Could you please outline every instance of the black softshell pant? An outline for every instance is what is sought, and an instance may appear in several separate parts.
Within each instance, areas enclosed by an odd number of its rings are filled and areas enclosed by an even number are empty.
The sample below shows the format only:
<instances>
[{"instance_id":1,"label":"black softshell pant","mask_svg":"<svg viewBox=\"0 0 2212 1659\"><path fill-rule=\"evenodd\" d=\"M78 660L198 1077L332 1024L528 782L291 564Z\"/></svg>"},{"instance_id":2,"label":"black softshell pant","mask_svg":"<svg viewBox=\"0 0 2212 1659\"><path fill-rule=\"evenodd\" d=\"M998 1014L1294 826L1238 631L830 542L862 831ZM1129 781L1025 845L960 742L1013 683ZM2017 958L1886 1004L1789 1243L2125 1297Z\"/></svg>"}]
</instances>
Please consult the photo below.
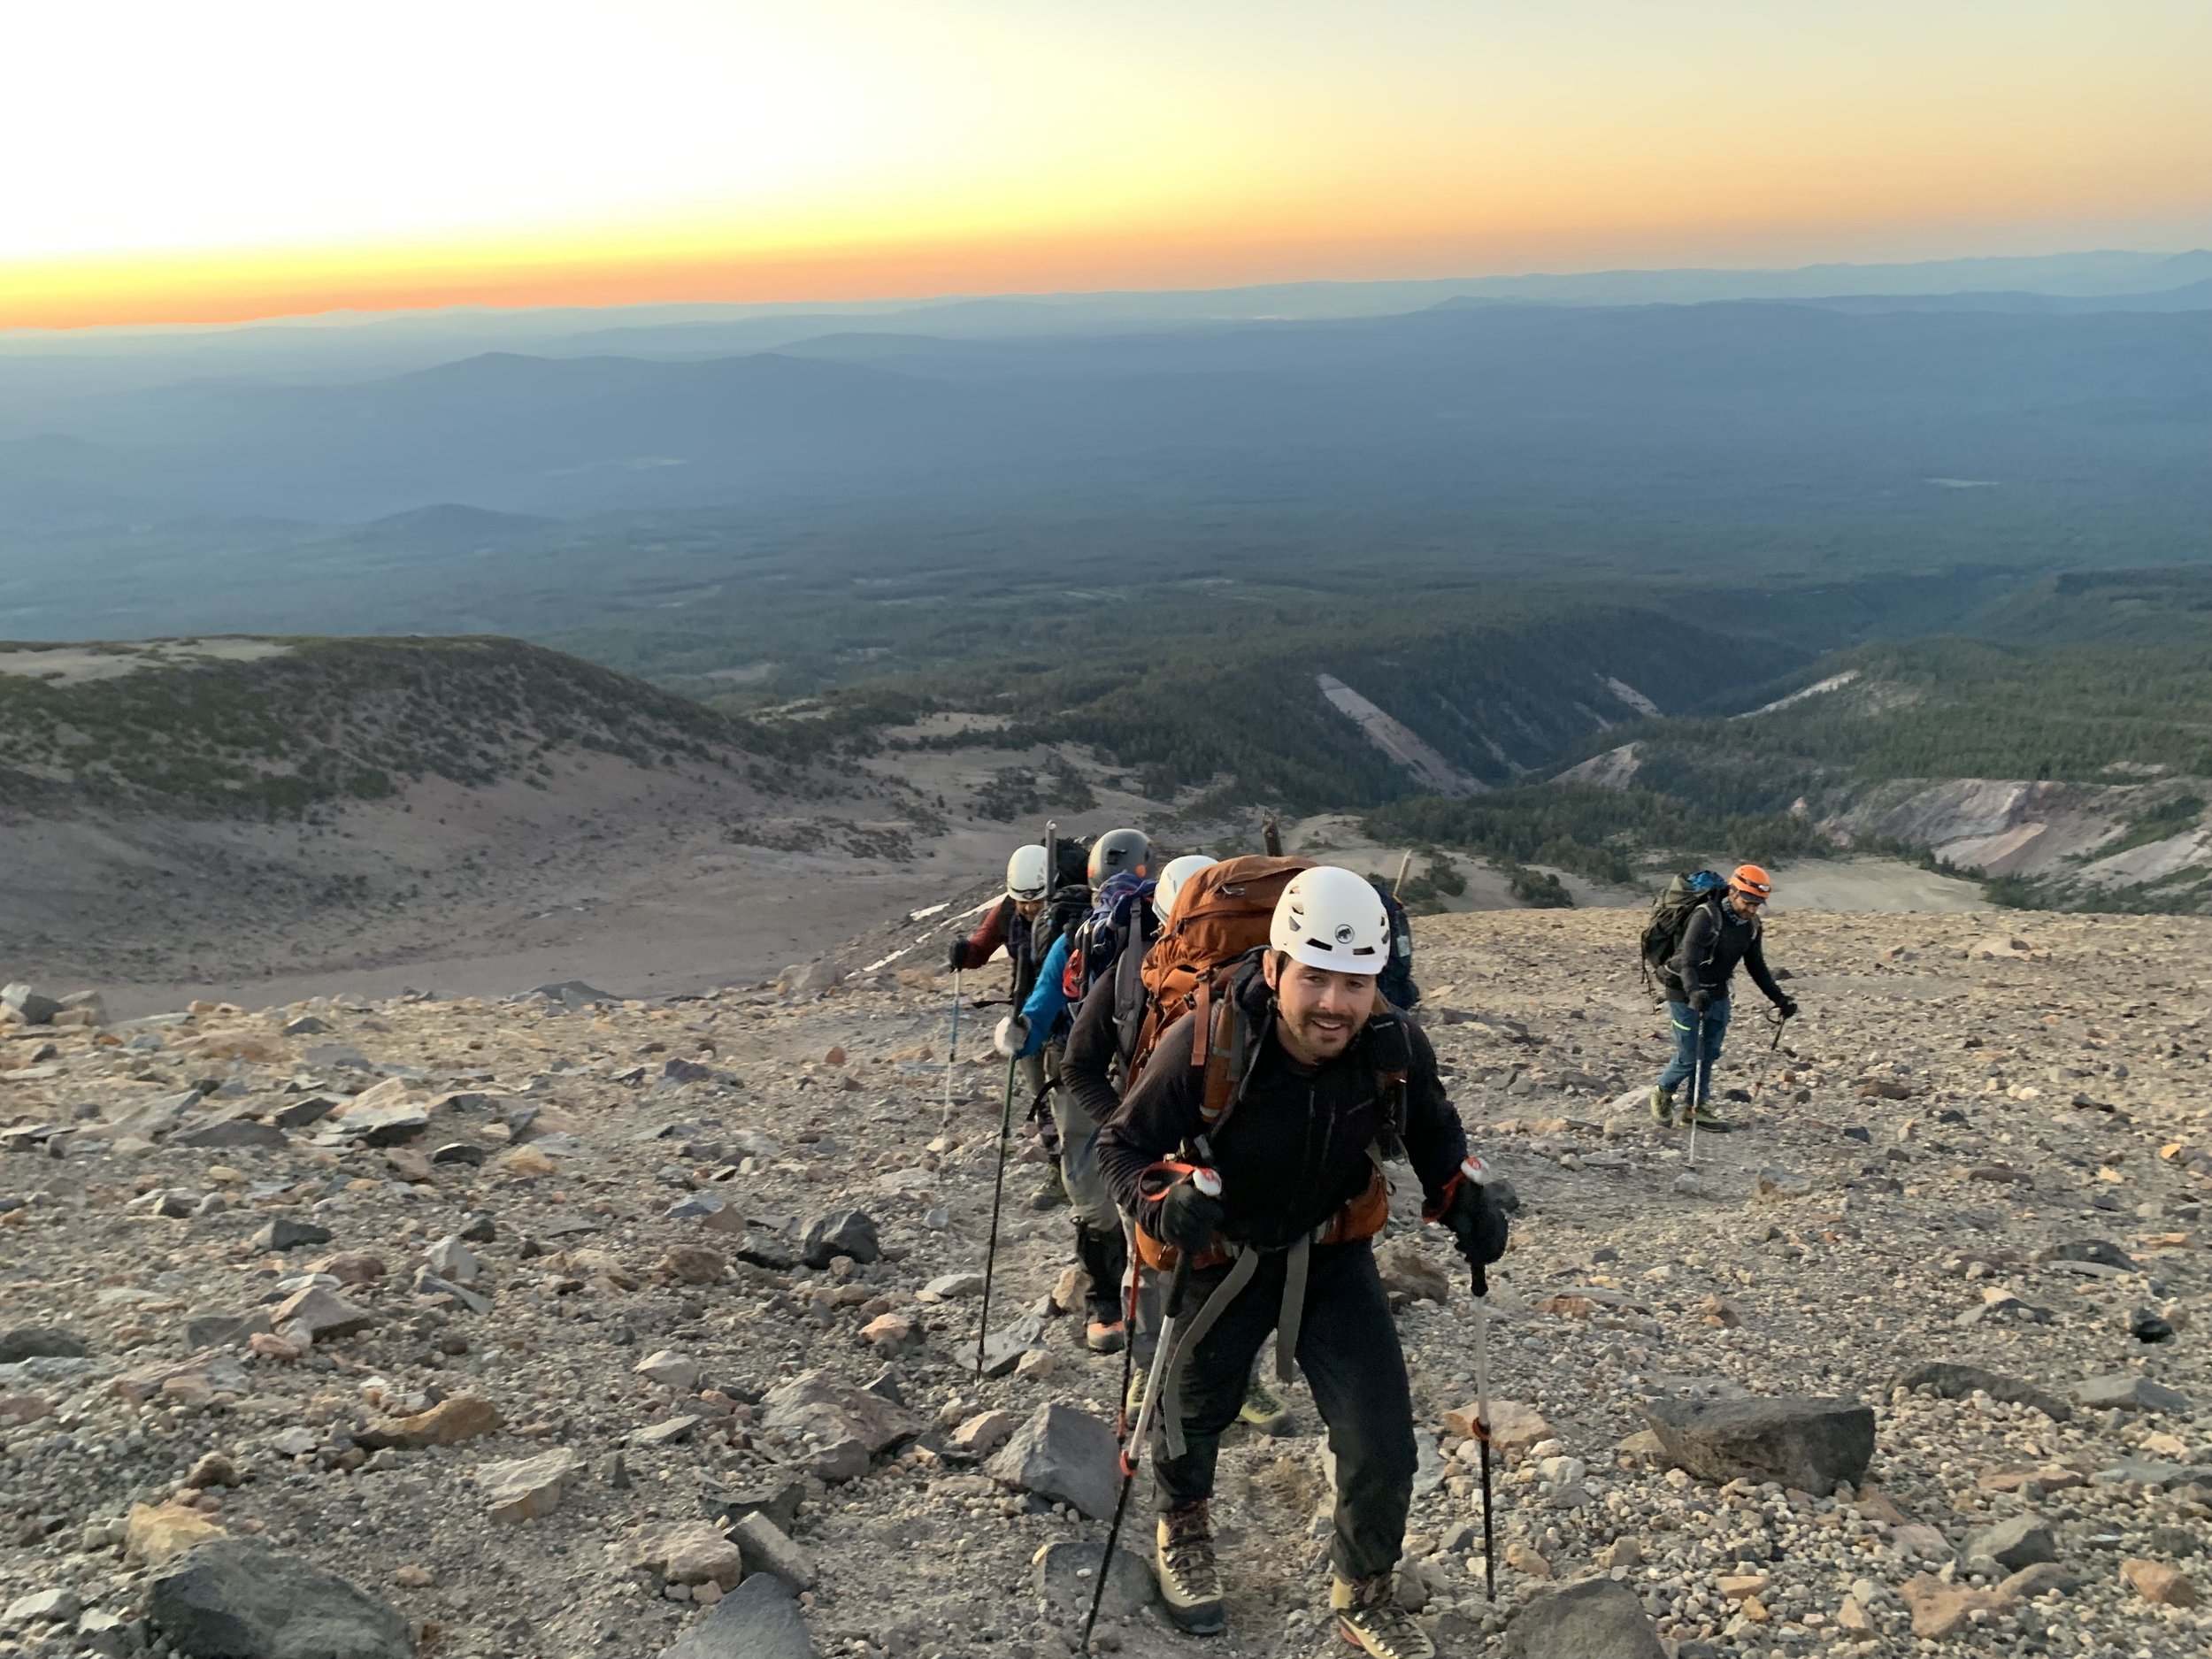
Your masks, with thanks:
<instances>
[{"instance_id":1,"label":"black softshell pant","mask_svg":"<svg viewBox=\"0 0 2212 1659\"><path fill-rule=\"evenodd\" d=\"M1332 1559L1347 1578L1363 1579L1394 1567L1400 1558L1417 1463L1409 1392L1402 1352L1369 1242L1313 1247L1296 1356L1325 1424L1336 1463L1337 1490ZM1156 1502L1164 1510L1211 1496L1220 1435L1238 1417L1254 1360L1277 1326L1286 1259L1279 1253L1263 1257L1256 1273L1187 1358L1182 1381L1184 1455L1156 1463ZM1225 1267L1193 1271L1184 1309L1187 1319L1229 1270Z\"/></svg>"}]
</instances>

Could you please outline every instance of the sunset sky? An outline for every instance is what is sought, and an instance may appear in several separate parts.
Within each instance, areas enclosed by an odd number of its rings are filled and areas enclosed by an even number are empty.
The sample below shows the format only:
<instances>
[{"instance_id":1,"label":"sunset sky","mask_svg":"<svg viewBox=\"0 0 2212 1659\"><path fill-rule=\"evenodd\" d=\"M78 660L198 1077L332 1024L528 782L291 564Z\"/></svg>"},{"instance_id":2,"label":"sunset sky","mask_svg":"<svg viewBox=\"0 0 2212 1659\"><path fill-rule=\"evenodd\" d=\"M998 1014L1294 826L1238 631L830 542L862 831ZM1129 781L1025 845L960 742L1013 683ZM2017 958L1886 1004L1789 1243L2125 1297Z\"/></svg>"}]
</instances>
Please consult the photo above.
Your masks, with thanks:
<instances>
[{"instance_id":1,"label":"sunset sky","mask_svg":"<svg viewBox=\"0 0 2212 1659\"><path fill-rule=\"evenodd\" d=\"M0 150L0 326L219 320L349 308L687 300L812 300L1679 265L1769 265L2212 243L2212 0L72 0L11 9Z\"/></svg>"}]
</instances>

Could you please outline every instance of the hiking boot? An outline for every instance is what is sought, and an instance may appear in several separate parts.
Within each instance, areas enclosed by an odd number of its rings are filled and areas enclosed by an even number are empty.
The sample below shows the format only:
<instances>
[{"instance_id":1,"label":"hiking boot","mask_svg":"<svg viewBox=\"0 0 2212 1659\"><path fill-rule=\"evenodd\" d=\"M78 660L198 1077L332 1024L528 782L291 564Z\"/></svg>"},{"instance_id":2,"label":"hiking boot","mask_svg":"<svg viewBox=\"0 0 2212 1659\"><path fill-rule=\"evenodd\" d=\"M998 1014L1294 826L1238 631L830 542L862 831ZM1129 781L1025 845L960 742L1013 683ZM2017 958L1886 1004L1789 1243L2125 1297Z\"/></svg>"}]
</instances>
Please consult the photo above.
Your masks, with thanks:
<instances>
[{"instance_id":1,"label":"hiking boot","mask_svg":"<svg viewBox=\"0 0 2212 1659\"><path fill-rule=\"evenodd\" d=\"M1036 1210L1046 1210L1068 1204L1069 1198L1061 1171L1056 1163L1048 1163L1045 1178L1029 1200L1029 1207Z\"/></svg>"},{"instance_id":2,"label":"hiking boot","mask_svg":"<svg viewBox=\"0 0 2212 1659\"><path fill-rule=\"evenodd\" d=\"M1206 1502L1202 1501L1162 1514L1157 1523L1155 1570L1167 1616L1179 1628L1191 1634L1216 1634L1225 1629L1225 1620Z\"/></svg>"},{"instance_id":3,"label":"hiking boot","mask_svg":"<svg viewBox=\"0 0 2212 1659\"><path fill-rule=\"evenodd\" d=\"M1649 1110L1654 1122L1660 1126L1671 1126L1673 1121L1675 1108L1674 1093L1672 1089L1655 1086L1649 1095Z\"/></svg>"},{"instance_id":4,"label":"hiking boot","mask_svg":"<svg viewBox=\"0 0 2212 1659\"><path fill-rule=\"evenodd\" d=\"M1338 1615L1340 1634L1348 1642L1379 1659L1434 1659L1435 1647L1397 1601L1395 1571L1387 1571L1356 1582L1334 1576L1330 1603Z\"/></svg>"},{"instance_id":5,"label":"hiking boot","mask_svg":"<svg viewBox=\"0 0 2212 1659\"><path fill-rule=\"evenodd\" d=\"M1125 1325L1119 1309L1110 1305L1103 1309L1094 1307L1091 1310L1085 1333L1086 1346L1090 1352L1103 1355L1117 1353L1122 1349L1126 1340Z\"/></svg>"},{"instance_id":6,"label":"hiking boot","mask_svg":"<svg viewBox=\"0 0 2212 1659\"><path fill-rule=\"evenodd\" d=\"M1148 1368L1146 1363L1138 1362L1132 1364L1129 1386L1125 1394L1124 1409L1133 1421L1142 1402Z\"/></svg>"},{"instance_id":7,"label":"hiking boot","mask_svg":"<svg viewBox=\"0 0 2212 1659\"><path fill-rule=\"evenodd\" d=\"M1291 1413L1289 1408L1256 1371L1249 1380L1247 1392L1239 1413L1240 1420L1263 1434L1279 1435L1289 1432Z\"/></svg>"},{"instance_id":8,"label":"hiking boot","mask_svg":"<svg viewBox=\"0 0 2212 1659\"><path fill-rule=\"evenodd\" d=\"M1734 1126L1732 1122L1718 1116L1709 1102L1697 1106L1693 1112L1685 1112L1685 1122L1694 1121L1697 1127L1709 1133L1726 1133Z\"/></svg>"}]
</instances>

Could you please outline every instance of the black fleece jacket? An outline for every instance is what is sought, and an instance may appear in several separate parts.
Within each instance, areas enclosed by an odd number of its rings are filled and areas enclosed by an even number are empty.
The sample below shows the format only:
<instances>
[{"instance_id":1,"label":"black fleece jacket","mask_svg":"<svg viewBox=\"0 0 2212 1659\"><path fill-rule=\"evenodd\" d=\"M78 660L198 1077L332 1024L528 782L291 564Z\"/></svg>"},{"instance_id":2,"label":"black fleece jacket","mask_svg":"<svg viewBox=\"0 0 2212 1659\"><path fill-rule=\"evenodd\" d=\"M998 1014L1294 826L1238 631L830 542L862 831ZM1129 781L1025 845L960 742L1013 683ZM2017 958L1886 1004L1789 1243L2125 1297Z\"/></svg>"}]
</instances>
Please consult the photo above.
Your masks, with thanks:
<instances>
[{"instance_id":1,"label":"black fleece jacket","mask_svg":"<svg viewBox=\"0 0 2212 1659\"><path fill-rule=\"evenodd\" d=\"M1760 918L1743 917L1723 897L1700 905L1686 926L1678 949L1663 983L1671 999L1686 1002L1701 988L1713 1000L1728 997L1734 970L1742 964L1759 989L1777 1004L1786 1000L1763 956Z\"/></svg>"},{"instance_id":2,"label":"black fleece jacket","mask_svg":"<svg viewBox=\"0 0 2212 1659\"><path fill-rule=\"evenodd\" d=\"M1372 1063L1372 1028L1362 1031L1344 1054L1315 1069L1297 1065L1275 1039L1273 999L1256 964L1235 983L1256 1038L1242 1097L1210 1139L1213 1166L1222 1178L1225 1236L1265 1249L1281 1248L1325 1222L1365 1188L1373 1169L1368 1149L1391 1126L1394 1106ZM1164 1034L1097 1142L1101 1170L1120 1205L1152 1230L1154 1218L1140 1192L1142 1172L1203 1133L1204 1071L1191 1064L1194 1020L1187 1015ZM1437 1202L1468 1154L1463 1126L1442 1088L1432 1048L1417 1026L1405 1025L1409 1048L1404 1147L1430 1205Z\"/></svg>"}]
</instances>

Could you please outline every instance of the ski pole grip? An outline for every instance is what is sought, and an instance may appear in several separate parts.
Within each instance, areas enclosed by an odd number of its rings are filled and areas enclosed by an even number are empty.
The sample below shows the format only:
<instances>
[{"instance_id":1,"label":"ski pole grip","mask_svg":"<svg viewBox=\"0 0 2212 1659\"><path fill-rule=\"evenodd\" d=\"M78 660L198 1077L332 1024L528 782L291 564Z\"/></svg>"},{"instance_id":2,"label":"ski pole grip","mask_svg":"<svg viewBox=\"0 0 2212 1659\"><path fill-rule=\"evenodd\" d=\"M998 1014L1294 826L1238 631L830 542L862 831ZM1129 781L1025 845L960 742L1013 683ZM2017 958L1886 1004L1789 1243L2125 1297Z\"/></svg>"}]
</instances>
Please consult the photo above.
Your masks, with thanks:
<instances>
[{"instance_id":1,"label":"ski pole grip","mask_svg":"<svg viewBox=\"0 0 2212 1659\"><path fill-rule=\"evenodd\" d=\"M1193 1170L1190 1178L1194 1186L1207 1197L1217 1199L1222 1194L1223 1184L1217 1172L1210 1167L1200 1166Z\"/></svg>"}]
</instances>

